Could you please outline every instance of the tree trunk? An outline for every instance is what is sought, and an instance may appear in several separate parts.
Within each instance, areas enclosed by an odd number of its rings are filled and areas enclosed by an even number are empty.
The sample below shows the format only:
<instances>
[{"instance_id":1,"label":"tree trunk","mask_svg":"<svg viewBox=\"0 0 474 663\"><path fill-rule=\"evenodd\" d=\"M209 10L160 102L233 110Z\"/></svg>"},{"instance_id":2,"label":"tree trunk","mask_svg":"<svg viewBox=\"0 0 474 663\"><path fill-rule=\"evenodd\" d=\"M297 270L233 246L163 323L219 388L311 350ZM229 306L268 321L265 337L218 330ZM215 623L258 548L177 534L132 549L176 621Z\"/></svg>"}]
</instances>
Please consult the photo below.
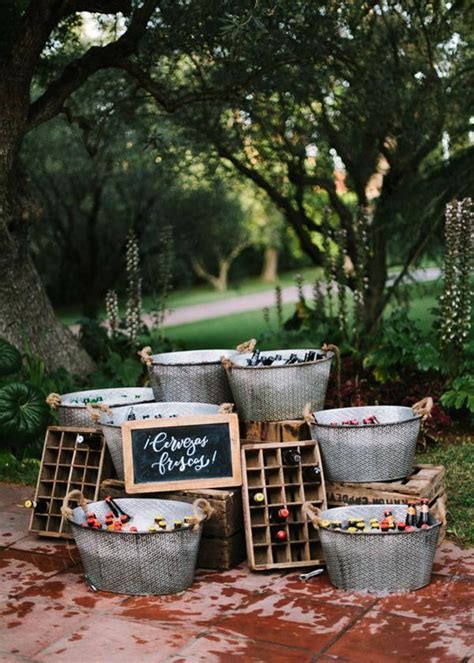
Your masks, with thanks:
<instances>
[{"instance_id":1,"label":"tree trunk","mask_svg":"<svg viewBox=\"0 0 474 663\"><path fill-rule=\"evenodd\" d=\"M0 115L2 119L0 126L0 335L21 350L28 349L43 360L47 372L63 367L72 373L84 376L90 373L94 367L92 360L78 344L69 330L62 326L57 319L28 251L28 227L33 215L33 208L25 190L25 179L19 163L20 148L25 129L26 113L29 102L29 89L11 74L0 79Z\"/></svg>"},{"instance_id":2,"label":"tree trunk","mask_svg":"<svg viewBox=\"0 0 474 663\"><path fill-rule=\"evenodd\" d=\"M71 332L58 321L30 257L26 252L21 256L10 256L11 260L9 267L0 271L0 335L21 350L27 349L42 359L48 371L53 371L63 367L71 373L85 376L93 370L94 364L85 351L80 347Z\"/></svg>"},{"instance_id":3,"label":"tree trunk","mask_svg":"<svg viewBox=\"0 0 474 663\"><path fill-rule=\"evenodd\" d=\"M278 274L278 251L275 247L267 246L264 251L262 269L260 277L260 280L266 283L272 283L276 281Z\"/></svg>"}]
</instances>

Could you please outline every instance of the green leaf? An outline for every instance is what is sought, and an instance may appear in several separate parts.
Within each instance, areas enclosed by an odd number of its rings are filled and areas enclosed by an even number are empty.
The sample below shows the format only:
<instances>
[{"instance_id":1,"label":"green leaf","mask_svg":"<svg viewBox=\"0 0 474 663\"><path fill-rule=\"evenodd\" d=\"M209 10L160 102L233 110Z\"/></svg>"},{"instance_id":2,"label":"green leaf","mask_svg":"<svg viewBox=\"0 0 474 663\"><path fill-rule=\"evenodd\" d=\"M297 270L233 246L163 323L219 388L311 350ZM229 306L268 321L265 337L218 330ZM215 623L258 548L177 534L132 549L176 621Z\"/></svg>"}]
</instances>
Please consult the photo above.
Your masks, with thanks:
<instances>
[{"instance_id":1,"label":"green leaf","mask_svg":"<svg viewBox=\"0 0 474 663\"><path fill-rule=\"evenodd\" d=\"M10 375L20 370L22 363L22 357L20 352L12 345L4 339L0 338L0 375Z\"/></svg>"},{"instance_id":2,"label":"green leaf","mask_svg":"<svg viewBox=\"0 0 474 663\"><path fill-rule=\"evenodd\" d=\"M49 409L45 401L44 393L37 387L31 384L21 383L11 383L0 389L0 434L4 435L19 436L20 438L37 436L47 424L49 419Z\"/></svg>"}]
</instances>

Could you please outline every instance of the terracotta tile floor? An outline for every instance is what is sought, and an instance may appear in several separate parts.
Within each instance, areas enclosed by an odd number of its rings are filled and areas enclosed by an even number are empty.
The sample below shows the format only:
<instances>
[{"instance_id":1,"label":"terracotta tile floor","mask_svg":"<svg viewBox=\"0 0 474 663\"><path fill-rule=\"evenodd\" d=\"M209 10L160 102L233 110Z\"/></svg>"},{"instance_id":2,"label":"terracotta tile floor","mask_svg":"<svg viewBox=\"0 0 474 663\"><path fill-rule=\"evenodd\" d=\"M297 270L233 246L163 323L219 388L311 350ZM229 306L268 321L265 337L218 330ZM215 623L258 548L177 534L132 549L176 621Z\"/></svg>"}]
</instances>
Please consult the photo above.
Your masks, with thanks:
<instances>
[{"instance_id":1,"label":"terracotta tile floor","mask_svg":"<svg viewBox=\"0 0 474 663\"><path fill-rule=\"evenodd\" d=\"M474 599L474 550L462 550L449 541L438 549L431 585L415 592L381 597L344 592L333 588L326 574L303 583L298 578L298 572L251 574L244 565L227 572L199 571L193 586L185 594L163 597L132 597L90 591L84 582L74 544L28 535L29 512L18 506L32 491L28 488L0 483L0 663L42 662L93 663L132 663L169 661L173 663L253 663L330 662L391 663L407 661L431 663L467 662L474 651L473 611Z\"/></svg>"}]
</instances>

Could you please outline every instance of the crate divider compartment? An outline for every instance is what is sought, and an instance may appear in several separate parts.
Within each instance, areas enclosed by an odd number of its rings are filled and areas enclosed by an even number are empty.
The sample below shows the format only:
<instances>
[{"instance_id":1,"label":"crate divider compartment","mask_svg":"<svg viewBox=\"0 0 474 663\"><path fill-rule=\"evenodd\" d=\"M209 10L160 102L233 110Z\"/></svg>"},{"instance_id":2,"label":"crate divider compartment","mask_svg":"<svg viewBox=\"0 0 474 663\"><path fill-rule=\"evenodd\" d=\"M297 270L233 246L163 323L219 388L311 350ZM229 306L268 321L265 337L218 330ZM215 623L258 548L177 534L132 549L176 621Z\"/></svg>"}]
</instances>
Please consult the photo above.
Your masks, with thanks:
<instances>
[{"instance_id":1,"label":"crate divider compartment","mask_svg":"<svg viewBox=\"0 0 474 663\"><path fill-rule=\"evenodd\" d=\"M324 562L317 532L303 514L302 509L304 502L308 501L322 509L326 508L326 494L318 443L314 441L282 442L264 442L242 446L243 496L244 517L249 565L252 570L264 570L276 568L291 568L317 565ZM304 466L317 466L321 468L321 484L304 480L302 471ZM284 464L284 453L289 449L293 449L301 453L302 463L297 465ZM257 490L265 495L264 505L255 505L248 496ZM281 522L275 519L274 512L280 508L287 508L289 512L288 520ZM287 534L287 540L282 542L275 541L275 532L282 528ZM256 476L261 483L258 486Z\"/></svg>"},{"instance_id":2,"label":"crate divider compartment","mask_svg":"<svg viewBox=\"0 0 474 663\"><path fill-rule=\"evenodd\" d=\"M88 500L95 501L99 500L99 488L102 480L111 476L111 462L105 442L100 430L89 428L58 427L54 426L47 429L34 501L47 500L49 509L43 514L32 512L29 530L43 536L49 536L65 538L73 538L67 522L61 514L60 509L66 494L74 489L80 490ZM81 434L85 440L79 444L76 437Z\"/></svg>"}]
</instances>

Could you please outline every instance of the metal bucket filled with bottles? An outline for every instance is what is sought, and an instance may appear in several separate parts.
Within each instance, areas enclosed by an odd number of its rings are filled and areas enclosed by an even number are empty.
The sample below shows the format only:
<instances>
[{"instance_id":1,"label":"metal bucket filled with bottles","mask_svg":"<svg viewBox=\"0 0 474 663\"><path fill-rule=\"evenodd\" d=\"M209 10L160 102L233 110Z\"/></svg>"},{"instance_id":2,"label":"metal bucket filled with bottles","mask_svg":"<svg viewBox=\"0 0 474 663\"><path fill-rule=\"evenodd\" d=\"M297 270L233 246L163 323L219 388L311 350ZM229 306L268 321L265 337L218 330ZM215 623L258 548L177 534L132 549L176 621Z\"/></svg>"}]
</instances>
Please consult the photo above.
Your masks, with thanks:
<instances>
[{"instance_id":1,"label":"metal bucket filled with bottles","mask_svg":"<svg viewBox=\"0 0 474 663\"><path fill-rule=\"evenodd\" d=\"M257 350L221 360L227 374L238 414L244 421L275 421L300 419L306 402L311 402L318 408L323 408L335 346L328 346L322 349L302 349L263 351Z\"/></svg>"},{"instance_id":2,"label":"metal bucket filled with bottles","mask_svg":"<svg viewBox=\"0 0 474 663\"><path fill-rule=\"evenodd\" d=\"M100 412L93 412L92 417L96 425L102 429L112 460L118 479L124 480L123 444L122 435L122 424L128 421L179 417L218 414L220 410L220 406L209 403L166 402L168 403L155 403L109 409L105 408L99 408Z\"/></svg>"},{"instance_id":3,"label":"metal bucket filled with bottles","mask_svg":"<svg viewBox=\"0 0 474 663\"><path fill-rule=\"evenodd\" d=\"M303 510L318 531L329 576L333 585L344 590L366 591L377 593L412 591L427 585L430 581L433 563L441 525L430 512L428 500L422 500L418 506L415 501L406 505L357 505L330 509L321 511L309 503L305 504Z\"/></svg>"},{"instance_id":4,"label":"metal bucket filled with bottles","mask_svg":"<svg viewBox=\"0 0 474 663\"><path fill-rule=\"evenodd\" d=\"M430 398L426 398L410 407L380 405L323 410L304 414L313 439L319 441L326 477L331 481L354 482L381 482L404 478L412 472L417 439L422 420L429 415L434 401Z\"/></svg>"},{"instance_id":5,"label":"metal bucket filled with bottles","mask_svg":"<svg viewBox=\"0 0 474 663\"><path fill-rule=\"evenodd\" d=\"M151 388L111 388L109 389L99 389L67 393L62 395L54 393L49 394L46 400L52 409L56 411L59 425L73 427L91 427L90 411L95 406L102 405L111 408L120 406L154 402L153 392Z\"/></svg>"},{"instance_id":6,"label":"metal bucket filled with bottles","mask_svg":"<svg viewBox=\"0 0 474 663\"><path fill-rule=\"evenodd\" d=\"M91 589L131 595L160 595L177 593L186 589L193 583L203 522L212 515L212 508L205 499L196 500L193 505L173 500L124 498L115 500L109 497L102 501L88 503L79 491L72 491L65 497L61 511L70 524L84 569L84 576ZM77 501L80 505L73 509L68 505L71 500Z\"/></svg>"}]
</instances>

